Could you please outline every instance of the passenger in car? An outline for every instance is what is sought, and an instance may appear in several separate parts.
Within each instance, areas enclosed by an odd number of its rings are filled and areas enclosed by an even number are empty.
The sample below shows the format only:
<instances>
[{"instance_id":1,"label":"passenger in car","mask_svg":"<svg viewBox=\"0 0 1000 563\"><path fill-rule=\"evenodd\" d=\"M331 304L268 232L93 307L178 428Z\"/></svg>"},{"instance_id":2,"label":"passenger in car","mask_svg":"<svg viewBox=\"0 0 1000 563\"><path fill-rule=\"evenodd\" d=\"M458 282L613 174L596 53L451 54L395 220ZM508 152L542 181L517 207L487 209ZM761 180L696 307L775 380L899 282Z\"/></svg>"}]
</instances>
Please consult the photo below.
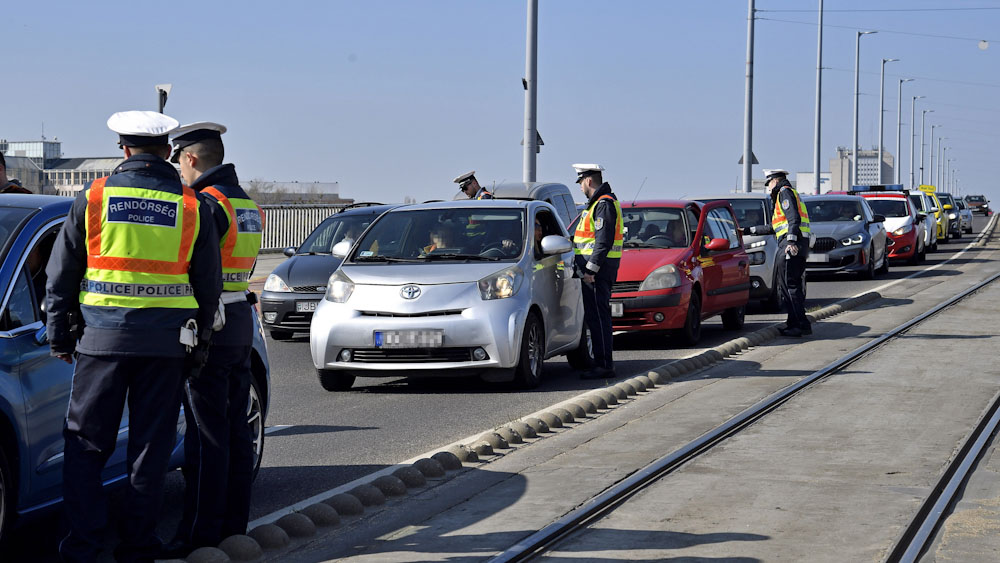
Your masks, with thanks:
<instances>
[{"instance_id":1,"label":"passenger in car","mask_svg":"<svg viewBox=\"0 0 1000 563\"><path fill-rule=\"evenodd\" d=\"M455 248L457 236L455 234L455 230L449 225L445 223L440 223L432 227L430 234L430 244L422 248L422 254L425 255L443 248Z\"/></svg>"}]
</instances>

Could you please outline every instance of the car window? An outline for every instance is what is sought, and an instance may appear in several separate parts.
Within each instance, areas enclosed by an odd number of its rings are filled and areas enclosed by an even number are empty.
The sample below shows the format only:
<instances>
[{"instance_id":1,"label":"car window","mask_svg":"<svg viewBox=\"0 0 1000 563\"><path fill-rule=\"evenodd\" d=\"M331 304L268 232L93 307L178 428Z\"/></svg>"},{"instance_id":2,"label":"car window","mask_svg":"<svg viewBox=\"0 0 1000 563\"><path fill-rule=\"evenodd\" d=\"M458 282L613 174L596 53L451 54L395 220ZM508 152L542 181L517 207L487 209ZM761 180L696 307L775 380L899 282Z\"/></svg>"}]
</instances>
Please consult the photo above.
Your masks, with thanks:
<instances>
[{"instance_id":1,"label":"car window","mask_svg":"<svg viewBox=\"0 0 1000 563\"><path fill-rule=\"evenodd\" d=\"M558 235L562 236L562 230L554 214L543 208L536 213L533 223L533 237L534 241L533 248L535 258L539 260L545 257L541 250L541 239L550 235Z\"/></svg>"},{"instance_id":2,"label":"car window","mask_svg":"<svg viewBox=\"0 0 1000 563\"><path fill-rule=\"evenodd\" d=\"M34 210L14 207L0 207L0 260L6 253L8 245L18 231L18 227L25 218L31 214Z\"/></svg>"},{"instance_id":3,"label":"car window","mask_svg":"<svg viewBox=\"0 0 1000 563\"><path fill-rule=\"evenodd\" d=\"M922 211L926 208L923 205L923 200L921 195L911 194L909 197L917 211Z\"/></svg>"},{"instance_id":4,"label":"car window","mask_svg":"<svg viewBox=\"0 0 1000 563\"><path fill-rule=\"evenodd\" d=\"M689 206L685 211L685 216L687 221L689 236L689 240L694 240L697 235L697 231L699 224L699 215Z\"/></svg>"},{"instance_id":5,"label":"car window","mask_svg":"<svg viewBox=\"0 0 1000 563\"><path fill-rule=\"evenodd\" d=\"M843 199L813 199L805 202L806 209L811 222L850 221L860 221L865 217L861 207L861 202Z\"/></svg>"},{"instance_id":6,"label":"car window","mask_svg":"<svg viewBox=\"0 0 1000 563\"><path fill-rule=\"evenodd\" d=\"M870 222L874 220L874 213L871 208L868 200L862 198L862 201L860 202L864 220Z\"/></svg>"},{"instance_id":7,"label":"car window","mask_svg":"<svg viewBox=\"0 0 1000 563\"><path fill-rule=\"evenodd\" d=\"M0 321L0 330L9 331L32 323L38 320L38 308L33 298L30 280L26 269L22 268L17 277L5 310Z\"/></svg>"},{"instance_id":8,"label":"car window","mask_svg":"<svg viewBox=\"0 0 1000 563\"><path fill-rule=\"evenodd\" d=\"M678 208L658 207L634 207L623 209L624 247L629 248L682 248L690 245L690 236L683 217L683 210Z\"/></svg>"},{"instance_id":9,"label":"car window","mask_svg":"<svg viewBox=\"0 0 1000 563\"><path fill-rule=\"evenodd\" d=\"M512 260L519 257L524 247L525 235L524 211L520 209L481 207L472 208L404 209L388 212L375 222L358 243L351 262L391 262L396 261L429 262L483 260Z\"/></svg>"},{"instance_id":10,"label":"car window","mask_svg":"<svg viewBox=\"0 0 1000 563\"><path fill-rule=\"evenodd\" d=\"M374 219L375 215L369 214L353 214L341 217L335 215L325 220L311 233L297 250L297 254L330 254L333 245L345 240L355 241Z\"/></svg>"},{"instance_id":11,"label":"car window","mask_svg":"<svg viewBox=\"0 0 1000 563\"><path fill-rule=\"evenodd\" d=\"M717 208L710 210L706 219L706 224L710 232L711 238L719 238L729 240L729 249L733 249L738 248L740 244L732 214L725 208Z\"/></svg>"}]
</instances>

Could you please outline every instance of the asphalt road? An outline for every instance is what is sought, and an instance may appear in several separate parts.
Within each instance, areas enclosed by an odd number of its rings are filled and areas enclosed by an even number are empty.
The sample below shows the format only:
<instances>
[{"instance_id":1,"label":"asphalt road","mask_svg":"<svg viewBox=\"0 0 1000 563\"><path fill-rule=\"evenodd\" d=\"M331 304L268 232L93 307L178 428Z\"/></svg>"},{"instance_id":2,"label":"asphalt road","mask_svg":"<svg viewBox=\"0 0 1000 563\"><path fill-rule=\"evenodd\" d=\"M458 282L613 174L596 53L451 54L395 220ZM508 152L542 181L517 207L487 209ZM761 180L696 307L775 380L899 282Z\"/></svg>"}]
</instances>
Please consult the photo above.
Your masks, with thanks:
<instances>
[{"instance_id":1,"label":"asphalt road","mask_svg":"<svg viewBox=\"0 0 1000 563\"><path fill-rule=\"evenodd\" d=\"M271 433L266 437L263 463L253 490L252 520L396 463L473 434L487 430L576 395L587 389L603 386L603 381L582 381L561 357L546 361L544 383L536 390L522 391L472 380L444 380L413 384L398 378L359 378L350 392L331 393L320 388L309 354L307 337L286 342L268 341L272 375L270 412L267 421ZM685 348L677 341L663 334L623 334L615 337L615 369L623 378L729 340L740 333L724 330L718 318L704 322L701 348ZM892 263L889 272L869 281L841 275L809 276L807 308L816 308L869 290L943 262L971 241L974 234L943 245L918 267ZM57 513L27 521L2 559L42 561L53 558L60 525ZM160 534L169 540L179 517L183 482L179 470L168 476ZM748 310L745 333L785 318L753 307ZM941 279L960 274L955 267L976 260L967 255L925 275ZM987 218L975 217L975 232L984 228Z\"/></svg>"}]
</instances>

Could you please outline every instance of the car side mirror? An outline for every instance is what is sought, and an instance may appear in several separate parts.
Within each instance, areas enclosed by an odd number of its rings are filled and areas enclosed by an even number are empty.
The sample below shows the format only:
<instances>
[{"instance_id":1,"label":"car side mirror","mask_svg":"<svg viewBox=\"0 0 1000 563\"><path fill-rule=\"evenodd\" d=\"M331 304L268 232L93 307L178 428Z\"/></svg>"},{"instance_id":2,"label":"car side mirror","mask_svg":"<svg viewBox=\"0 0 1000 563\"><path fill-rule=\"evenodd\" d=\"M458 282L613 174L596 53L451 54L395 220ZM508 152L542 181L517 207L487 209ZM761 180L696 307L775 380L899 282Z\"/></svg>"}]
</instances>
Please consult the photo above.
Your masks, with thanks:
<instances>
[{"instance_id":1,"label":"car side mirror","mask_svg":"<svg viewBox=\"0 0 1000 563\"><path fill-rule=\"evenodd\" d=\"M930 208L930 210L931 213L935 213L939 212L939 209L937 207L934 207Z\"/></svg>"},{"instance_id":2,"label":"car side mirror","mask_svg":"<svg viewBox=\"0 0 1000 563\"><path fill-rule=\"evenodd\" d=\"M886 219L884 215L876 214L874 214L872 222L875 223L883 223Z\"/></svg>"},{"instance_id":3,"label":"car side mirror","mask_svg":"<svg viewBox=\"0 0 1000 563\"><path fill-rule=\"evenodd\" d=\"M331 254L335 257L340 258L345 258L353 245L352 241L344 240L337 243L333 246L331 250Z\"/></svg>"},{"instance_id":4,"label":"car side mirror","mask_svg":"<svg viewBox=\"0 0 1000 563\"><path fill-rule=\"evenodd\" d=\"M287 257L292 257L295 253L297 249L295 248L297 247L288 247L283 250L283 254Z\"/></svg>"},{"instance_id":5,"label":"car side mirror","mask_svg":"<svg viewBox=\"0 0 1000 563\"><path fill-rule=\"evenodd\" d=\"M924 221L926 217L926 215L921 212L916 215L915 222L918 224Z\"/></svg>"},{"instance_id":6,"label":"car side mirror","mask_svg":"<svg viewBox=\"0 0 1000 563\"><path fill-rule=\"evenodd\" d=\"M542 254L549 255L561 254L569 252L572 250L572 243L565 237L558 235L547 235L541 239L541 244Z\"/></svg>"},{"instance_id":7,"label":"car side mirror","mask_svg":"<svg viewBox=\"0 0 1000 563\"><path fill-rule=\"evenodd\" d=\"M945 210L949 210L953 209L953 206L949 204L944 204L943 209Z\"/></svg>"},{"instance_id":8,"label":"car side mirror","mask_svg":"<svg viewBox=\"0 0 1000 563\"><path fill-rule=\"evenodd\" d=\"M728 250L730 245L729 240L721 238L712 238L709 242L705 244L704 248L707 250L712 251Z\"/></svg>"}]
</instances>

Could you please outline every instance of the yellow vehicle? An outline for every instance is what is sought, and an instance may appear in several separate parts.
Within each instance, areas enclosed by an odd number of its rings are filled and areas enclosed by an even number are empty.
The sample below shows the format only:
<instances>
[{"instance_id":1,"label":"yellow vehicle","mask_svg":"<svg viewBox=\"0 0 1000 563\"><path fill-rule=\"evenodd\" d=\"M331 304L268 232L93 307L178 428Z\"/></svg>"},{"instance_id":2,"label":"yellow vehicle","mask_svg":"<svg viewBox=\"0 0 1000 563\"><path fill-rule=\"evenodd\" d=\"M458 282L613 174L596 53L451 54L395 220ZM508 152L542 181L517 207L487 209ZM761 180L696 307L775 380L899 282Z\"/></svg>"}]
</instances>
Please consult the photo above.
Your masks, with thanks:
<instances>
[{"instance_id":1,"label":"yellow vehicle","mask_svg":"<svg viewBox=\"0 0 1000 563\"><path fill-rule=\"evenodd\" d=\"M926 194L933 200L936 211L934 213L936 221L936 239L939 241L947 241L949 232L949 219L945 207L936 195L936 187L932 185L920 185L919 189Z\"/></svg>"}]
</instances>

